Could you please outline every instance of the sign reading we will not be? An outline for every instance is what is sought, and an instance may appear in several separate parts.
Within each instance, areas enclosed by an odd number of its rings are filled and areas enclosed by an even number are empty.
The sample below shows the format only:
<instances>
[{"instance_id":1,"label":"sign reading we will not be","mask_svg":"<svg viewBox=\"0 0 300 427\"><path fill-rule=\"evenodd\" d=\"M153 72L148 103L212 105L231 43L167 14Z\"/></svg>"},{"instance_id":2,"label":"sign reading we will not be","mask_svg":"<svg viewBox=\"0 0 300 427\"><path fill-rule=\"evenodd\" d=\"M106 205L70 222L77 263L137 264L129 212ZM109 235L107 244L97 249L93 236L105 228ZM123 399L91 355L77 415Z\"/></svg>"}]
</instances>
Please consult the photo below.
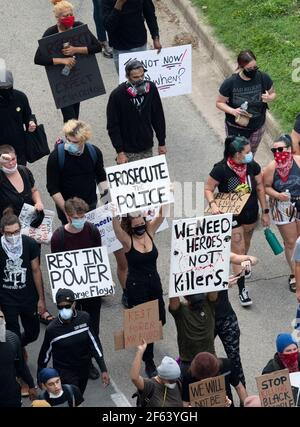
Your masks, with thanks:
<instances>
[{"instance_id":1,"label":"sign reading we will not be","mask_svg":"<svg viewBox=\"0 0 300 427\"><path fill-rule=\"evenodd\" d=\"M117 208L117 213L122 215L139 210L145 210L174 202L174 197L170 187L171 184L166 159L164 155L158 156L106 168L107 179L109 184L111 199Z\"/></svg>"},{"instance_id":2,"label":"sign reading we will not be","mask_svg":"<svg viewBox=\"0 0 300 427\"><path fill-rule=\"evenodd\" d=\"M124 81L126 64L132 59L136 59L142 62L147 71L145 74L145 79L150 80L155 83L159 92L161 97L169 97L192 93L192 52L191 45L182 45L168 48L163 48L158 55L157 50L150 50L131 53L127 53L119 55L119 81L120 85Z\"/></svg>"},{"instance_id":3,"label":"sign reading we will not be","mask_svg":"<svg viewBox=\"0 0 300 427\"><path fill-rule=\"evenodd\" d=\"M63 252L50 254L46 254L46 259L49 277L53 300L55 303L55 296L58 289L63 288L70 289L75 293L76 299L79 299L102 296L113 295L114 291L110 266L107 252L107 248L104 246Z\"/></svg>"},{"instance_id":4,"label":"sign reading we will not be","mask_svg":"<svg viewBox=\"0 0 300 427\"><path fill-rule=\"evenodd\" d=\"M256 378L257 387L258 389L262 407L294 407L295 404L290 381L289 372L287 368L282 370L276 371L269 374L262 375Z\"/></svg>"},{"instance_id":5,"label":"sign reading we will not be","mask_svg":"<svg viewBox=\"0 0 300 427\"><path fill-rule=\"evenodd\" d=\"M91 54L86 55L76 54L76 65L70 71L69 75L65 76L61 74L64 65L50 65L46 66L47 75L55 102L58 109L101 95L105 94L105 88L95 55ZM62 54L63 43L69 42L71 46L78 47L82 47L89 46L91 41L91 33L86 24L85 24L66 31L45 37L39 40L39 46L43 55L52 58L68 58Z\"/></svg>"},{"instance_id":6,"label":"sign reading we will not be","mask_svg":"<svg viewBox=\"0 0 300 427\"><path fill-rule=\"evenodd\" d=\"M217 215L186 219L174 220L172 226L171 258L170 269L169 297L175 297L209 292L220 291L228 289L229 268L230 260L232 217L231 213L226 215Z\"/></svg>"},{"instance_id":7,"label":"sign reading we will not be","mask_svg":"<svg viewBox=\"0 0 300 427\"><path fill-rule=\"evenodd\" d=\"M193 407L226 407L226 395L225 378L223 374L219 376L205 379L195 383L189 384L189 394L190 402Z\"/></svg>"}]
</instances>

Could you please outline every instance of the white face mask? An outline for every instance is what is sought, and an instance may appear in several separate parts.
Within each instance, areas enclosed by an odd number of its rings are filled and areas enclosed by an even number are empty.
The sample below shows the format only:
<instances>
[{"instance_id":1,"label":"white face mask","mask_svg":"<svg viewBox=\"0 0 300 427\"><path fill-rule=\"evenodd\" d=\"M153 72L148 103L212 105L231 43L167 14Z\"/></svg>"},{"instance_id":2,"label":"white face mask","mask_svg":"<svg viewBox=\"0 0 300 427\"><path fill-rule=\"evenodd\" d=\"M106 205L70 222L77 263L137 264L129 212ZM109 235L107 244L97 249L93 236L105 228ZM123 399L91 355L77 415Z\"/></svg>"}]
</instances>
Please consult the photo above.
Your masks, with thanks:
<instances>
[{"instance_id":1,"label":"white face mask","mask_svg":"<svg viewBox=\"0 0 300 427\"><path fill-rule=\"evenodd\" d=\"M6 241L11 244L13 245L17 245L19 243L21 235L19 232L18 234L10 235L11 236L5 235L5 237Z\"/></svg>"},{"instance_id":2,"label":"white face mask","mask_svg":"<svg viewBox=\"0 0 300 427\"><path fill-rule=\"evenodd\" d=\"M18 167L17 163L13 168L7 168L3 166L2 165L2 169L4 173L10 175L8 174L12 174L16 172L17 170L17 165Z\"/></svg>"},{"instance_id":3,"label":"white face mask","mask_svg":"<svg viewBox=\"0 0 300 427\"><path fill-rule=\"evenodd\" d=\"M6 325L5 320L1 318L0 321L0 342L6 342Z\"/></svg>"},{"instance_id":4,"label":"white face mask","mask_svg":"<svg viewBox=\"0 0 300 427\"><path fill-rule=\"evenodd\" d=\"M165 386L170 389L175 389L177 384L175 383L170 384L172 383L165 383Z\"/></svg>"}]
</instances>

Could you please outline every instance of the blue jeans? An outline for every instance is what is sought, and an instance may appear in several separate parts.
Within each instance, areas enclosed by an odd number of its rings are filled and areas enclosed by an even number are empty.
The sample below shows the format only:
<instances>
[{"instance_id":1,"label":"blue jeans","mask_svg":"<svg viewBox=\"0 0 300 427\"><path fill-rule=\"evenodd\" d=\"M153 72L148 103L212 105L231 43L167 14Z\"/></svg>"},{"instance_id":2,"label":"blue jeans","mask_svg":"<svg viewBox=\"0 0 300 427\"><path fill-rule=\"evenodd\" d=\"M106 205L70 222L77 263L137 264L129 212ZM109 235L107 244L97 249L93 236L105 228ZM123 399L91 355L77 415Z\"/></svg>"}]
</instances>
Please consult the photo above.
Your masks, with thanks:
<instances>
[{"instance_id":1,"label":"blue jeans","mask_svg":"<svg viewBox=\"0 0 300 427\"><path fill-rule=\"evenodd\" d=\"M107 40L106 34L104 26L103 17L102 4L102 0L93 0L93 4L94 8L93 16L96 28L97 35L98 41L103 42Z\"/></svg>"},{"instance_id":2,"label":"blue jeans","mask_svg":"<svg viewBox=\"0 0 300 427\"><path fill-rule=\"evenodd\" d=\"M119 54L127 53L132 52L144 51L147 50L147 43L142 46L128 50L119 50L113 49L113 57L116 69L118 74L119 74Z\"/></svg>"}]
</instances>

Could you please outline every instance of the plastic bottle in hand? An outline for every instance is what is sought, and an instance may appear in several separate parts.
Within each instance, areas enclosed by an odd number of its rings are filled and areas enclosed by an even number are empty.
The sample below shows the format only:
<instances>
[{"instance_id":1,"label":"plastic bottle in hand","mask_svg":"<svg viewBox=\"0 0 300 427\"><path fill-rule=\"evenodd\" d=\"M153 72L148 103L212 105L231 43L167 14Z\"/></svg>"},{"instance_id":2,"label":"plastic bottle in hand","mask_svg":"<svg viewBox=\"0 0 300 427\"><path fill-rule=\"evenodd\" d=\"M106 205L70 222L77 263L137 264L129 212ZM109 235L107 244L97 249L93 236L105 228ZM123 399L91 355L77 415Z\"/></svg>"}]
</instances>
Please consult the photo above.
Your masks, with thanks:
<instances>
[{"instance_id":1,"label":"plastic bottle in hand","mask_svg":"<svg viewBox=\"0 0 300 427\"><path fill-rule=\"evenodd\" d=\"M245 101L245 103L244 101L240 107L241 110L243 111L247 111L248 107L248 101Z\"/></svg>"},{"instance_id":2,"label":"plastic bottle in hand","mask_svg":"<svg viewBox=\"0 0 300 427\"><path fill-rule=\"evenodd\" d=\"M68 76L70 74L71 68L71 67L67 65L66 64L62 70L61 74L65 76ZM69 42L65 42L64 44L63 42L63 48L67 48L71 45L70 44Z\"/></svg>"}]
</instances>

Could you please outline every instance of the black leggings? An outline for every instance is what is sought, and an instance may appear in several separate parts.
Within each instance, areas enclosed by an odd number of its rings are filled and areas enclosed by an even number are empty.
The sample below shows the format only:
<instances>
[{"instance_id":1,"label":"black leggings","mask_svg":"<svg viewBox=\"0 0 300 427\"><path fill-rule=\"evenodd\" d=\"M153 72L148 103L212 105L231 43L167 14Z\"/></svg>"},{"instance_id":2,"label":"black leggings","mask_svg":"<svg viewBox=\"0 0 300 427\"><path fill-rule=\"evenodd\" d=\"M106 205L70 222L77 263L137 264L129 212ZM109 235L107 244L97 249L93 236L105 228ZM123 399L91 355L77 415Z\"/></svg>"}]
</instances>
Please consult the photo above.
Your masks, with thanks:
<instances>
[{"instance_id":1,"label":"black leggings","mask_svg":"<svg viewBox=\"0 0 300 427\"><path fill-rule=\"evenodd\" d=\"M102 300L101 297L96 297L92 298L88 298L79 300L76 301L76 308L80 310L86 311L90 316L91 325L94 332L96 336L99 336L100 322L100 312Z\"/></svg>"},{"instance_id":2,"label":"black leggings","mask_svg":"<svg viewBox=\"0 0 300 427\"><path fill-rule=\"evenodd\" d=\"M24 306L10 306L2 305L1 307L5 317L6 325L7 329L15 333L20 338L22 347L24 347L28 344L37 340L40 330L40 324L38 315L37 310L37 306L31 306L27 307L24 303ZM21 332L19 321L19 316L24 330L22 334Z\"/></svg>"}]
</instances>

